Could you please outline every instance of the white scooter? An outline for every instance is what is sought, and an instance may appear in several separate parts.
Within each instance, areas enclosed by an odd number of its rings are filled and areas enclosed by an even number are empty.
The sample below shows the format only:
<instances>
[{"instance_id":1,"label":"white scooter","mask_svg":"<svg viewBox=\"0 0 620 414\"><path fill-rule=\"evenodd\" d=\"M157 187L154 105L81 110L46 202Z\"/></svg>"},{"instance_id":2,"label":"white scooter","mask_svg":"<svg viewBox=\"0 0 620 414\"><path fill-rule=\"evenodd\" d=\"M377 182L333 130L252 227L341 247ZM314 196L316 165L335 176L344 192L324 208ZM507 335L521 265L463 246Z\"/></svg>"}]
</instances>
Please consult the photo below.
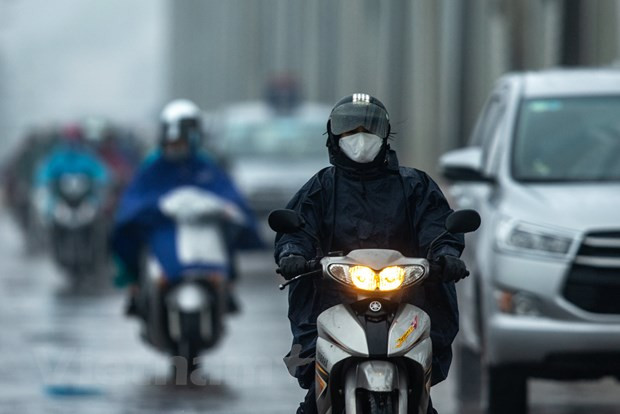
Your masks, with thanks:
<instances>
[{"instance_id":1,"label":"white scooter","mask_svg":"<svg viewBox=\"0 0 620 414\"><path fill-rule=\"evenodd\" d=\"M49 221L49 239L53 259L69 276L72 283L77 285L91 279L94 273L98 271L105 258L105 245L106 235L102 211L103 200L105 195L105 189L99 186L93 178L83 173L63 173L51 184L49 189L44 189L52 200L53 207Z\"/></svg>"},{"instance_id":2,"label":"white scooter","mask_svg":"<svg viewBox=\"0 0 620 414\"><path fill-rule=\"evenodd\" d=\"M179 188L165 195L159 202L159 210L173 221L176 228L176 256L186 271L172 281L164 272L159 258L150 248L147 252L145 270L140 281L141 286L138 307L144 322L143 338L152 346L173 356L173 366L176 370L176 381L191 380L191 375L197 369L199 353L215 346L224 335L224 320L227 304L228 275L224 270L209 272L209 268L229 269L230 261L224 235L224 225L243 225L246 219L242 211L233 203L198 187L188 186Z\"/></svg>"},{"instance_id":3,"label":"white scooter","mask_svg":"<svg viewBox=\"0 0 620 414\"><path fill-rule=\"evenodd\" d=\"M430 336L430 318L422 309L401 301L402 291L422 284L432 272L439 270L426 259L404 257L399 251L384 249L359 249L342 256L326 256L317 261L318 270L300 275L281 285L281 289L300 278L319 274L326 278L330 278L350 288L357 294L357 301L349 305L339 304L324 311L317 318L318 335L315 364L316 401L319 414L342 413L350 414L365 413L404 413L427 414L431 382L432 346ZM269 217L270 228L281 233L292 233L305 230L302 217L292 210L275 210ZM451 214L446 221L446 233L465 233L474 231L480 226L480 216L474 210L463 210Z\"/></svg>"}]
</instances>

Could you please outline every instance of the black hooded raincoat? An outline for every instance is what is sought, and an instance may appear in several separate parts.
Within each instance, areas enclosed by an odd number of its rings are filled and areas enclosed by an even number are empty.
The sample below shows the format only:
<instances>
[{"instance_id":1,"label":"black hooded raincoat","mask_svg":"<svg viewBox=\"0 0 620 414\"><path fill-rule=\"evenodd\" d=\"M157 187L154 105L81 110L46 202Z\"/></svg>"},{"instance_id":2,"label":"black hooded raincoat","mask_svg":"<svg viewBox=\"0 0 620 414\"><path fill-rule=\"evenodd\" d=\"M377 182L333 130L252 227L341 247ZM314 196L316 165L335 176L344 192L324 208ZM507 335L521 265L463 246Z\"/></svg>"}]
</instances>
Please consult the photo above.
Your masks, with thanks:
<instances>
[{"instance_id":1,"label":"black hooded raincoat","mask_svg":"<svg viewBox=\"0 0 620 414\"><path fill-rule=\"evenodd\" d=\"M286 207L301 214L307 223L305 229L321 240L320 254L341 251L345 254L354 249L367 248L384 248L397 250L407 257L426 257L431 241L444 231L445 219L452 211L436 183L424 172L411 168L399 167L395 152L388 150L387 163L362 170L332 162L335 166L328 167L318 172L300 189ZM307 362L314 358L317 336L316 319L322 311L339 303L351 303L356 299L335 281L305 278L289 285L289 318L293 335L293 349L285 359L289 368L303 388L311 388L314 380L314 364ZM407 301L425 310L431 318L431 337L433 346L432 383L436 384L446 378L452 357L451 344L458 331L458 308L454 283L427 283L405 293ZM277 234L275 246L276 263L283 257L293 254L302 256L309 260L317 256L316 242L306 234L300 232L293 234ZM435 258L441 255L460 256L464 246L463 235L446 235L436 243L430 257Z\"/></svg>"}]
</instances>

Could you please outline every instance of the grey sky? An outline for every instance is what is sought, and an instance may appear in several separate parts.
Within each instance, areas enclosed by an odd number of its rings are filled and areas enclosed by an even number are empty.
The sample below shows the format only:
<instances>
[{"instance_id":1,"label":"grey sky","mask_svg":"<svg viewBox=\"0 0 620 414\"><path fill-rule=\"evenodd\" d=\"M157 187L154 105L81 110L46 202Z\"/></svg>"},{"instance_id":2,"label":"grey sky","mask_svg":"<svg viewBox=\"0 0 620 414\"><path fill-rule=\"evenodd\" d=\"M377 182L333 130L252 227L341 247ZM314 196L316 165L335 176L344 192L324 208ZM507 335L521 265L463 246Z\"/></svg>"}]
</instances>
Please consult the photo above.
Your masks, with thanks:
<instances>
[{"instance_id":1,"label":"grey sky","mask_svg":"<svg viewBox=\"0 0 620 414\"><path fill-rule=\"evenodd\" d=\"M3 95L0 122L4 130L3 141L13 141L23 128L35 123L70 120L87 115L103 115L122 122L149 123L155 118L163 97L165 71L164 58L166 33L165 0L109 0L96 2L76 0L5 0L0 2L1 25L0 32L0 89Z\"/></svg>"}]
</instances>

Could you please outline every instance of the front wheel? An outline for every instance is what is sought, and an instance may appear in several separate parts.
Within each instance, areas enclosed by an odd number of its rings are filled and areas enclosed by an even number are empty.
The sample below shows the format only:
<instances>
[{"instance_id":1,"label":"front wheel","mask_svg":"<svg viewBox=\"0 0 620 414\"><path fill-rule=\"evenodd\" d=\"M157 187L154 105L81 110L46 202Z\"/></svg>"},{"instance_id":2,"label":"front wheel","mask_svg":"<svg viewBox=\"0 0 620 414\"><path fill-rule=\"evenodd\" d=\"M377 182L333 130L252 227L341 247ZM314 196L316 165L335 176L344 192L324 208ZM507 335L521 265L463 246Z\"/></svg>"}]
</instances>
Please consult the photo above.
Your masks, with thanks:
<instances>
[{"instance_id":1,"label":"front wheel","mask_svg":"<svg viewBox=\"0 0 620 414\"><path fill-rule=\"evenodd\" d=\"M175 379L177 385L192 385L192 375L198 368L198 359L199 349L191 340L184 340L178 345L179 357L174 359L173 364Z\"/></svg>"},{"instance_id":2,"label":"front wheel","mask_svg":"<svg viewBox=\"0 0 620 414\"><path fill-rule=\"evenodd\" d=\"M358 403L357 412L371 414L396 414L398 409L398 398L396 392L377 392L362 390L358 396L357 401Z\"/></svg>"},{"instance_id":3,"label":"front wheel","mask_svg":"<svg viewBox=\"0 0 620 414\"><path fill-rule=\"evenodd\" d=\"M527 414L527 376L515 367L507 366L489 366L486 371L486 388L487 414Z\"/></svg>"}]
</instances>

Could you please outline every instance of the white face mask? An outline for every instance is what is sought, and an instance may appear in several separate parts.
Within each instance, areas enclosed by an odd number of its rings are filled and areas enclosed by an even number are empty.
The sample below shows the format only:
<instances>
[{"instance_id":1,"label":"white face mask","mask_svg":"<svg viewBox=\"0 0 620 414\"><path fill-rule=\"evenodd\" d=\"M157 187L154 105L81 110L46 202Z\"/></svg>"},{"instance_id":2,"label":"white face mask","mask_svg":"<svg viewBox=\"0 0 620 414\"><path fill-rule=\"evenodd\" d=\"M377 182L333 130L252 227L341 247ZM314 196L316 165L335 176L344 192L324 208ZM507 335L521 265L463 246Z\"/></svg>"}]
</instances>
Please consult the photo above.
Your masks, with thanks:
<instances>
[{"instance_id":1,"label":"white face mask","mask_svg":"<svg viewBox=\"0 0 620 414\"><path fill-rule=\"evenodd\" d=\"M339 139L339 146L346 155L352 160L359 163L368 163L374 160L380 151L384 140L374 134L360 132L353 135L347 136Z\"/></svg>"}]
</instances>

